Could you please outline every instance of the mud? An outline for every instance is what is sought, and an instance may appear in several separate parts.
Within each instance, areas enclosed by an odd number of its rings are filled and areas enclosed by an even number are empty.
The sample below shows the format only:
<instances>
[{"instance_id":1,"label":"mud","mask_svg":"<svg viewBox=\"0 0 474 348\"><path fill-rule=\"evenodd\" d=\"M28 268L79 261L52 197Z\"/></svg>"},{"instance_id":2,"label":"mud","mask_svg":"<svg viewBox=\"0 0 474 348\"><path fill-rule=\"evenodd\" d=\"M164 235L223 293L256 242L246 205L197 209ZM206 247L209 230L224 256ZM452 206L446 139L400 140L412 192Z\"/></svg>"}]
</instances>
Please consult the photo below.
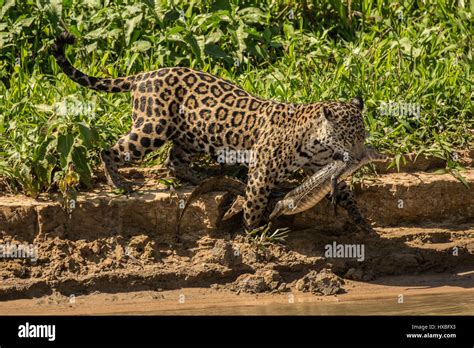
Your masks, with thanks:
<instances>
[{"instance_id":1,"label":"mud","mask_svg":"<svg viewBox=\"0 0 474 348\"><path fill-rule=\"evenodd\" d=\"M474 315L474 293L472 289L474 275L458 274L449 275L442 274L426 274L422 277L414 275L381 278L379 284L346 280L345 285L347 292L335 295L317 296L309 292L259 293L254 294L242 292L237 295L233 291L209 288L185 288L174 290L159 290L112 293L95 292L87 295L65 296L58 292L39 298L14 300L0 302L0 313L14 315L128 315L132 314L153 315L369 315ZM400 302L400 295L403 295L403 302Z\"/></svg>"},{"instance_id":2,"label":"mud","mask_svg":"<svg viewBox=\"0 0 474 348\"><path fill-rule=\"evenodd\" d=\"M3 259L0 263L0 301L47 296L84 296L95 292L112 293L139 291L159 292L187 288L206 288L238 294L283 294L291 292L330 296L345 294L351 281L378 283L390 276L423 275L443 272L447 274L474 271L474 169L462 173L471 185L469 189L450 176L425 173L408 173L390 174L357 185L356 191L361 207L374 224L375 234L361 234L349 223L342 210L336 218L330 206L325 201L305 213L279 221L293 229L283 243L259 244L245 237L237 228L219 226L219 203L226 197L221 193L209 194L192 206L183 219L183 233L177 241L174 232L180 201L188 195L192 187L184 187L175 192L159 184L156 180L164 174L158 167L145 170L128 170L127 175L142 184L140 191L128 197L114 194L101 183L91 192L81 194L71 214L65 212L57 196L43 196L36 200L16 195L0 195L0 243L5 244L31 244L36 248L38 259ZM364 259L330 257L326 254L327 245L364 245ZM465 287L473 287L472 280L464 283Z\"/></svg>"}]
</instances>

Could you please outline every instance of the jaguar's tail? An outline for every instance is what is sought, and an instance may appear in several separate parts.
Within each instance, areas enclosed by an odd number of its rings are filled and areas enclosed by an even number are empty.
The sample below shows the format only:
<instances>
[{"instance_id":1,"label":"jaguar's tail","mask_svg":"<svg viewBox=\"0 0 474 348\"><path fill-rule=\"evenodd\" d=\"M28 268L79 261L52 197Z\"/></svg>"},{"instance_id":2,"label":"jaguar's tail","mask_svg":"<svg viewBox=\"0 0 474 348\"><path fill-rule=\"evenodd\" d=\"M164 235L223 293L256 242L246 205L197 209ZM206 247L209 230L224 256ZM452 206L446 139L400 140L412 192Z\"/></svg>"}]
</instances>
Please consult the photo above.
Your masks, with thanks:
<instances>
[{"instance_id":1,"label":"jaguar's tail","mask_svg":"<svg viewBox=\"0 0 474 348\"><path fill-rule=\"evenodd\" d=\"M58 64L66 75L76 82L83 86L91 88L96 90L110 92L121 92L130 91L134 84L135 76L131 76L122 78L114 78L110 79L106 78L98 78L89 76L78 70L67 60L64 51L65 45L72 44L75 42L75 38L70 32L64 32L58 36L52 50L54 56Z\"/></svg>"}]
</instances>

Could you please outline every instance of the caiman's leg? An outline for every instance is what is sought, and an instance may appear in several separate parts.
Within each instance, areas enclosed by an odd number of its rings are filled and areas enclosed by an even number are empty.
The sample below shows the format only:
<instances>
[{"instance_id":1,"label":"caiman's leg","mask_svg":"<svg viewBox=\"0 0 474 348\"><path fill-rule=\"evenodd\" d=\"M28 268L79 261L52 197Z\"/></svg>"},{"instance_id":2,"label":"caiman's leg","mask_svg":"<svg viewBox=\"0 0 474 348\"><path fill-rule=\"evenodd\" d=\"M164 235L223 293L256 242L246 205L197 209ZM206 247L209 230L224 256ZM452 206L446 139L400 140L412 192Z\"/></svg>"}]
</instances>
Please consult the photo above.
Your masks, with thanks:
<instances>
[{"instance_id":1,"label":"caiman's leg","mask_svg":"<svg viewBox=\"0 0 474 348\"><path fill-rule=\"evenodd\" d=\"M337 177L333 175L331 178L331 194L330 192L331 201L334 207L334 211L337 216L337 197L339 196L338 187L338 181L337 183L338 178Z\"/></svg>"},{"instance_id":2,"label":"caiman's leg","mask_svg":"<svg viewBox=\"0 0 474 348\"><path fill-rule=\"evenodd\" d=\"M325 197L330 200L338 206L342 207L347 211L348 215L351 220L357 227L363 231L372 233L373 229L369 223L362 214L358 206L354 195L345 181L342 181L337 184L336 189L332 189L335 194L333 198L331 194L329 194ZM322 168L321 166L309 166L303 168L304 172L308 175L312 175L318 170Z\"/></svg>"},{"instance_id":3,"label":"caiman's leg","mask_svg":"<svg viewBox=\"0 0 474 348\"><path fill-rule=\"evenodd\" d=\"M341 181L338 185L336 200L337 205L343 208L347 211L349 217L360 230L367 232L373 232L373 228L363 215L357 205L357 203L354 195L345 181ZM330 194L326 198L331 199Z\"/></svg>"}]
</instances>

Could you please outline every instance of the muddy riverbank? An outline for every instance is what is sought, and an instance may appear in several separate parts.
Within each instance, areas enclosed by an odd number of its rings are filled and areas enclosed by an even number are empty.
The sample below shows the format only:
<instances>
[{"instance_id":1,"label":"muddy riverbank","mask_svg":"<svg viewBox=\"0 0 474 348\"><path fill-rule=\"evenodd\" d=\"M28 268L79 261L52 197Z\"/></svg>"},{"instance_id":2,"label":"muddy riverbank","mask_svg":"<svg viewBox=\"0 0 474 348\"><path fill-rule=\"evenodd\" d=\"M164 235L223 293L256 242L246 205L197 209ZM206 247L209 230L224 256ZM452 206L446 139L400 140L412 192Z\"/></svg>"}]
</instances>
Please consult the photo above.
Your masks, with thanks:
<instances>
[{"instance_id":1,"label":"muddy riverbank","mask_svg":"<svg viewBox=\"0 0 474 348\"><path fill-rule=\"evenodd\" d=\"M469 189L451 176L423 172L411 173L388 173L356 185L356 193L361 207L375 226L375 234L358 233L341 210L337 218L328 203L323 202L303 214L281 220L280 224L289 226L292 230L282 244L257 244L231 226L219 225L218 205L225 196L221 193L208 194L190 208L183 221L183 232L178 242L175 237L175 225L178 209L192 188L184 187L174 192L160 185L156 179L164 174L160 168L129 170L127 175L142 184L141 190L129 196L116 195L99 182L93 191L79 195L75 208L67 215L56 196L42 196L36 200L22 196L5 194L0 196L0 238L3 245L33 245L38 258L2 259L0 269L0 300L5 302L0 307L4 315L12 309L9 304L20 303L36 308L37 301L44 303L62 298L86 299L92 313L108 313L109 296L125 296L124 308L111 309L111 313L140 312L139 304L135 303L136 292L147 294L169 294L171 299L183 291L189 294L206 294L200 301L209 301L208 305L238 301L243 298L288 299L289 295L301 298L348 298L367 286L381 286L389 292L415 288L434 274L441 274L435 282L425 287L450 292L471 291L474 287L471 271L474 271L474 194L474 169L462 173L471 185ZM351 245L362 254L346 255L328 254L328 249ZM155 307L145 301L145 307L157 313L167 308L171 314L175 304L170 299L169 306L159 300ZM366 300L378 297L369 291ZM44 308L45 313L57 310L53 307Z\"/></svg>"},{"instance_id":2,"label":"muddy riverbank","mask_svg":"<svg viewBox=\"0 0 474 348\"><path fill-rule=\"evenodd\" d=\"M460 273L449 276L445 274L427 274L421 278L417 276L398 276L386 277L376 282L368 282L346 281L347 293L327 296L315 296L309 293L296 292L280 293L263 293L257 294L241 293L237 296L233 291L208 288L184 288L176 290L107 293L95 292L89 295L67 296L57 293L37 298L0 302L0 314L21 315L128 315L132 314L143 315L474 315L474 293L472 289L474 278L473 274Z\"/></svg>"}]
</instances>

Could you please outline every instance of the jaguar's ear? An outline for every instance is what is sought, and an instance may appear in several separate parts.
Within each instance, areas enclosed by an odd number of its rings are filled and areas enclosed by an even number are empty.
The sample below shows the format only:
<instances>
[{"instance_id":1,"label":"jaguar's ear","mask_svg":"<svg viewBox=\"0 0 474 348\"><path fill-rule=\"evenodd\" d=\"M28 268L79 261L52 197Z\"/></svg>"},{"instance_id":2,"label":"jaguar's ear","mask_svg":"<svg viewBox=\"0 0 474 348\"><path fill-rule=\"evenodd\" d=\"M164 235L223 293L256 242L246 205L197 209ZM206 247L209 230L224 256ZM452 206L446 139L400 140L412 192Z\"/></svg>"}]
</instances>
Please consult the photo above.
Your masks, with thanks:
<instances>
[{"instance_id":1,"label":"jaguar's ear","mask_svg":"<svg viewBox=\"0 0 474 348\"><path fill-rule=\"evenodd\" d=\"M356 106L362 111L364 107L364 103L362 98L359 96L357 96L351 100L351 104L355 105Z\"/></svg>"},{"instance_id":2,"label":"jaguar's ear","mask_svg":"<svg viewBox=\"0 0 474 348\"><path fill-rule=\"evenodd\" d=\"M326 106L322 106L322 112L325 118L329 121L334 121L335 119L333 112Z\"/></svg>"}]
</instances>

